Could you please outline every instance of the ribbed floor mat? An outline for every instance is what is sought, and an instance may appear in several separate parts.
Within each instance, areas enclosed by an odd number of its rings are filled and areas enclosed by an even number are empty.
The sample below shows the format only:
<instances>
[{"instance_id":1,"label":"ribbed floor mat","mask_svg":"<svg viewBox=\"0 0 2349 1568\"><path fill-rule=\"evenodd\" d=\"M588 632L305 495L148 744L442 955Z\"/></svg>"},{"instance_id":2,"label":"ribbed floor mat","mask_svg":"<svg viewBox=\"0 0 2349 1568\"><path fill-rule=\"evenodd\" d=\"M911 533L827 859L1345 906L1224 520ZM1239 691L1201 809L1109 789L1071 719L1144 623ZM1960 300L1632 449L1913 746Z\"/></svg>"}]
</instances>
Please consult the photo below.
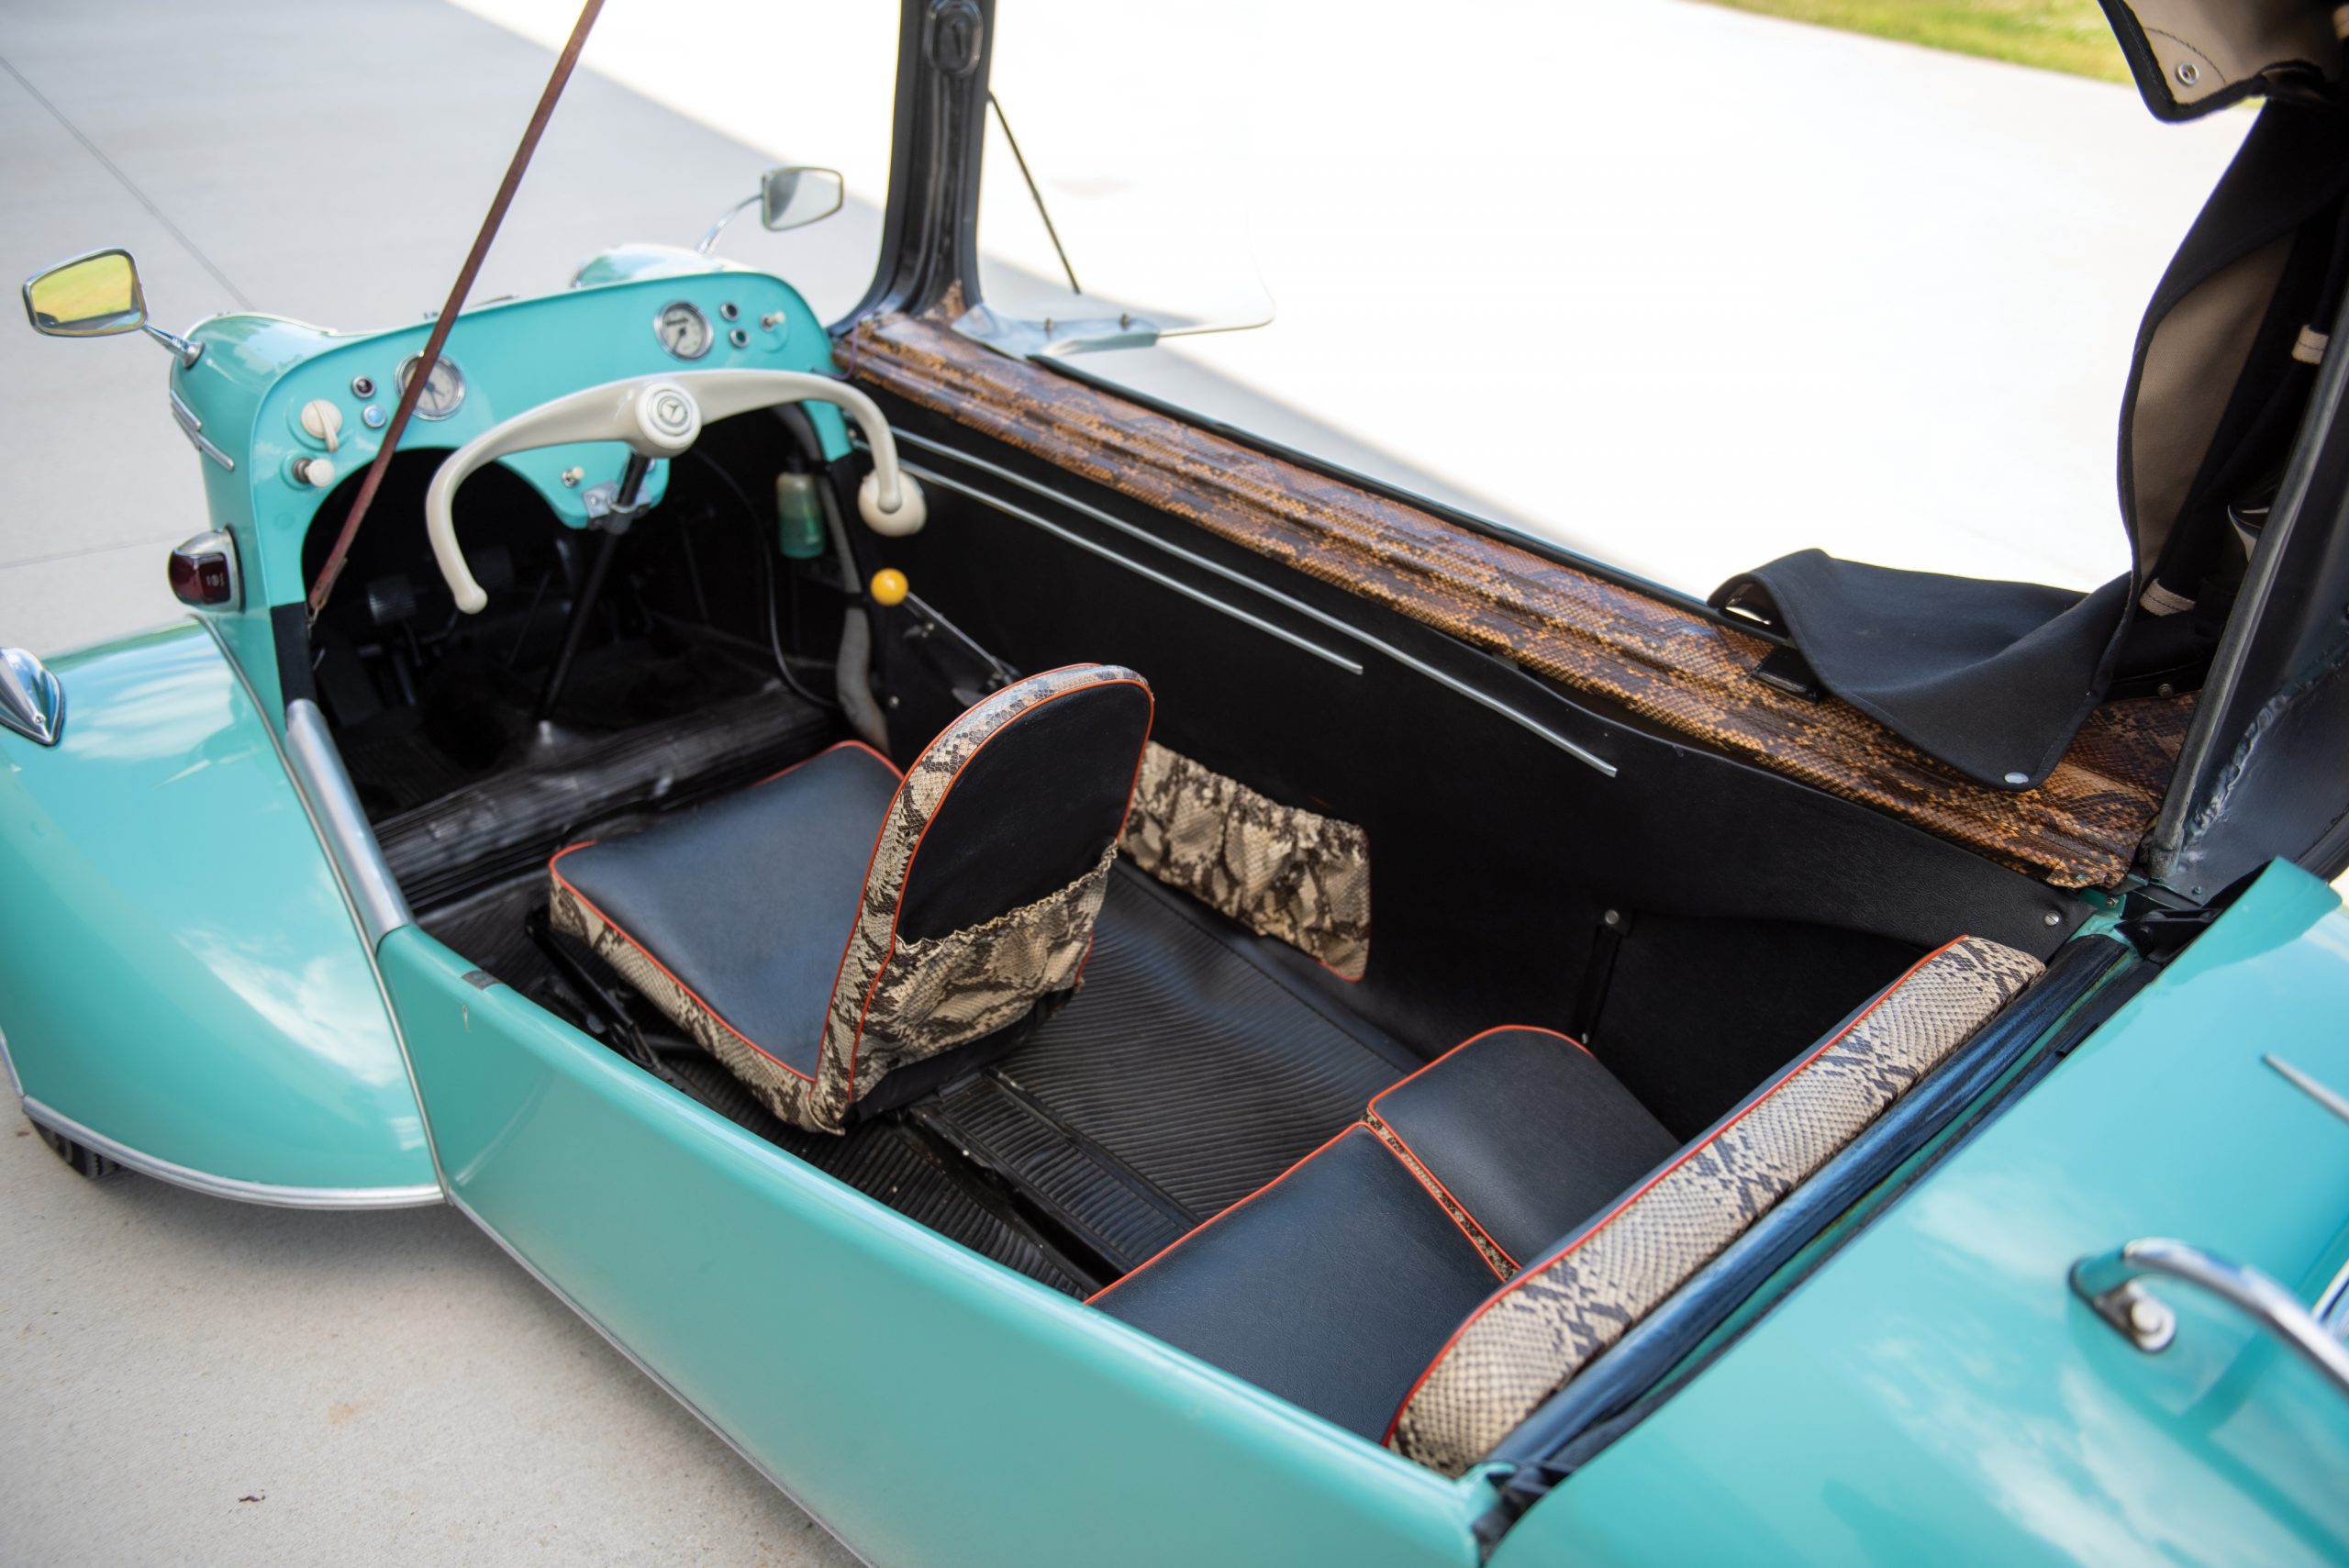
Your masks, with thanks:
<instances>
[{"instance_id":1,"label":"ribbed floor mat","mask_svg":"<svg viewBox=\"0 0 2349 1568\"><path fill-rule=\"evenodd\" d=\"M668 1067L704 1105L929 1229L1052 1287L1077 1296L1087 1294L1088 1285L1062 1266L1010 1219L982 1202L967 1180L958 1179L918 1130L891 1119L863 1123L837 1137L805 1132L785 1125L764 1109L723 1067L708 1057L683 1053L667 1059Z\"/></svg>"},{"instance_id":2,"label":"ribbed floor mat","mask_svg":"<svg viewBox=\"0 0 2349 1568\"><path fill-rule=\"evenodd\" d=\"M1117 869L1079 994L992 1073L1200 1221L1250 1194L1361 1116L1370 1096L1422 1062L1375 1029L1252 956L1260 940L1121 862ZM1119 1230L1106 1239L1122 1243L1135 1239Z\"/></svg>"}]
</instances>

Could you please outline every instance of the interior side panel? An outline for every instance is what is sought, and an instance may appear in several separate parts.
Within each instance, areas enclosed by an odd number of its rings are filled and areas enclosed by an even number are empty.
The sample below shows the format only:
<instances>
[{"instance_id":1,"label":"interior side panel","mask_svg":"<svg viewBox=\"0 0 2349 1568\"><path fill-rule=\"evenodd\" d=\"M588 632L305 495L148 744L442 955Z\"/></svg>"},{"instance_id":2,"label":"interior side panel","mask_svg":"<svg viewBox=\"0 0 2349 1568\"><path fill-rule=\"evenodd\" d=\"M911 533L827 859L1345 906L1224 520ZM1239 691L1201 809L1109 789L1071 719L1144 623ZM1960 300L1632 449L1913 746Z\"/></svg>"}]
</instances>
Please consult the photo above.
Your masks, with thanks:
<instances>
[{"instance_id":1,"label":"interior side panel","mask_svg":"<svg viewBox=\"0 0 2349 1568\"><path fill-rule=\"evenodd\" d=\"M1503 1020L1583 1030L1611 1010L1622 1051L1637 1053L1646 1035L1746 1029L1752 1000L1689 976L1756 973L1780 963L1828 975L1882 974L1965 930L2044 953L2086 913L2076 902L1880 815L1662 737L1566 698L1520 671L909 407L892 406L909 460L930 472L930 526L904 540L861 539L865 569L896 565L936 612L1021 672L1096 658L1131 665L1153 683L1158 740L1278 799L1363 825L1373 846L1373 936L1367 976L1350 986L1297 955L1287 961L1425 1054ZM910 606L883 614L875 640L896 750L909 754L957 709L984 666ZM1727 1092L1731 1099L1852 1005L1841 985L1793 984L1753 1051L1765 1056ZM1670 960L1642 962L1647 917L1668 920ZM1637 992L1649 986L1688 993L1686 1002L1643 1006ZM1634 918L1620 941L1604 922L1610 910ZM1364 630L1359 637L1317 617L1316 610Z\"/></svg>"}]
</instances>

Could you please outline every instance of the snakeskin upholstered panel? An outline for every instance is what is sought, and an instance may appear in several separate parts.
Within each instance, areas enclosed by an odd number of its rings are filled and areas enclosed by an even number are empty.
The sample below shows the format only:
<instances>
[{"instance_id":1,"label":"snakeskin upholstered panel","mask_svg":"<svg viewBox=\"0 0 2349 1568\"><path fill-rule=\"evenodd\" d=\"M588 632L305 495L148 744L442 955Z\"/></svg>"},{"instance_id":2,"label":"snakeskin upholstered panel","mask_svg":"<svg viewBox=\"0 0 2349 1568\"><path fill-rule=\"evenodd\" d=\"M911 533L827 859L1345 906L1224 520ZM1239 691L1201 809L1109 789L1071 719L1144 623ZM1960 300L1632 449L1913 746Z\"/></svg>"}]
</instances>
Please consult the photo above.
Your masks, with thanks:
<instances>
[{"instance_id":1,"label":"snakeskin upholstered panel","mask_svg":"<svg viewBox=\"0 0 2349 1568\"><path fill-rule=\"evenodd\" d=\"M1280 803L1153 742L1149 743L1121 847L1138 868L1257 931L1293 945L1351 981L1366 973L1370 938L1370 871L1368 836L1361 827Z\"/></svg>"},{"instance_id":2,"label":"snakeskin upholstered panel","mask_svg":"<svg viewBox=\"0 0 2349 1568\"><path fill-rule=\"evenodd\" d=\"M932 993L896 973L900 962L920 962L923 955L905 951L896 930L903 892L916 851L961 771L994 736L1023 715L1066 695L1107 684L1129 684L1148 688L1140 676L1121 667L1086 663L1030 676L979 700L956 719L912 763L890 805L868 868L863 898L834 986L802 1125L838 1131L859 1093L889 1071L955 1042L939 1036L975 1037L915 1015L922 998L943 1003L955 988ZM1047 934L1046 951L1074 985L1106 886L1110 857L1107 855L1090 873L1043 901L1055 908L1037 928ZM929 960L948 969L970 957L965 951L955 959L933 952ZM974 934L966 929L938 940L948 944ZM1028 997L1032 1001L1052 988L1045 985Z\"/></svg>"},{"instance_id":3,"label":"snakeskin upholstered panel","mask_svg":"<svg viewBox=\"0 0 2349 1568\"><path fill-rule=\"evenodd\" d=\"M2038 788L2011 795L1975 784L1929 758L1845 703L1782 692L1751 676L1769 645L1690 610L1556 562L963 339L937 317L886 316L863 318L835 347L850 375L1252 550L1723 751L1889 813L2058 887L2111 886L2122 877L2159 807L2191 717L2191 697L2109 703L2093 713L2058 769Z\"/></svg>"},{"instance_id":4,"label":"snakeskin upholstered panel","mask_svg":"<svg viewBox=\"0 0 2349 1568\"><path fill-rule=\"evenodd\" d=\"M1961 937L1921 962L1862 1015L1606 1217L1528 1269L1468 1318L1407 1396L1387 1438L1396 1451L1447 1473L1462 1473L1526 1416L1834 1154L2042 973L2040 962L1998 943Z\"/></svg>"}]
</instances>

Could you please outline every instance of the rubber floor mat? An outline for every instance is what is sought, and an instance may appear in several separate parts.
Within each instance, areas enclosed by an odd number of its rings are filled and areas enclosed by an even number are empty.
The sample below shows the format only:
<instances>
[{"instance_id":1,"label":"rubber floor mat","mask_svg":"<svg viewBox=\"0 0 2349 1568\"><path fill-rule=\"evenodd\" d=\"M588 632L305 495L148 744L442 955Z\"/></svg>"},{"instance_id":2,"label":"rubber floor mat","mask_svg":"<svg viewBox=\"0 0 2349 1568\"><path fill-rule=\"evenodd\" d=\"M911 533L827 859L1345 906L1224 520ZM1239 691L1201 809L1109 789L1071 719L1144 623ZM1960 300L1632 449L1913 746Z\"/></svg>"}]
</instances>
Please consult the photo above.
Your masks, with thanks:
<instances>
[{"instance_id":1,"label":"rubber floor mat","mask_svg":"<svg viewBox=\"0 0 2349 1568\"><path fill-rule=\"evenodd\" d=\"M951 1152L932 1147L918 1130L891 1118L858 1124L841 1136L802 1132L772 1117L717 1061L691 1051L666 1056L665 1064L690 1095L712 1109L926 1228L1055 1289L1082 1297L1092 1284L1054 1257L1002 1207L986 1200L965 1175L950 1169Z\"/></svg>"},{"instance_id":2,"label":"rubber floor mat","mask_svg":"<svg viewBox=\"0 0 2349 1568\"><path fill-rule=\"evenodd\" d=\"M1196 1223L1256 1190L1363 1115L1370 1096L1424 1062L1256 953L1266 941L1119 862L1077 995L991 1073L1174 1202ZM1074 1208L1074 1195L1055 1207Z\"/></svg>"}]
</instances>

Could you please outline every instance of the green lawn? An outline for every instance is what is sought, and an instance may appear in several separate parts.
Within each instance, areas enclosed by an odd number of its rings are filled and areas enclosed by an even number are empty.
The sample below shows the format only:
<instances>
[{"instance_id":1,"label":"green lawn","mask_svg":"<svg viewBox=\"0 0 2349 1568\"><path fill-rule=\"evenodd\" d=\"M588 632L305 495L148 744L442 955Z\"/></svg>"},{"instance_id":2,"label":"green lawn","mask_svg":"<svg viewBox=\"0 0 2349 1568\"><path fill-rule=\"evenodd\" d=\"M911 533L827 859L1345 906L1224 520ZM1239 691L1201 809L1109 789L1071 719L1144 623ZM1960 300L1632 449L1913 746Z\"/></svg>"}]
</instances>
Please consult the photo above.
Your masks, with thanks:
<instances>
[{"instance_id":1,"label":"green lawn","mask_svg":"<svg viewBox=\"0 0 2349 1568\"><path fill-rule=\"evenodd\" d=\"M1711 0L1739 9L2026 65L2117 82L2131 80L2119 49L2097 0Z\"/></svg>"}]
</instances>

